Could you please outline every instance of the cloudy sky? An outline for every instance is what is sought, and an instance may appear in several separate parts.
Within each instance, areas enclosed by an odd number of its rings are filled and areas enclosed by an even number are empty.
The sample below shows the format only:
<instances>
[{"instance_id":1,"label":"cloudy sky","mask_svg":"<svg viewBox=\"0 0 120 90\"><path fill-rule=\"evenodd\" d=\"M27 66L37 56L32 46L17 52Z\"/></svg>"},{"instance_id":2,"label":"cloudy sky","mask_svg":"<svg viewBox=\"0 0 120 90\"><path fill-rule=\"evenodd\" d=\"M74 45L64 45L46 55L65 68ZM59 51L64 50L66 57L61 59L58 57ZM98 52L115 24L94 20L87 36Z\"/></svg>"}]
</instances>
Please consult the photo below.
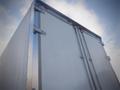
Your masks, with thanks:
<instances>
[{"instance_id":1,"label":"cloudy sky","mask_svg":"<svg viewBox=\"0 0 120 90\"><path fill-rule=\"evenodd\" d=\"M101 36L104 43L107 54L111 57L111 62L114 69L120 81L120 0L42 0L51 6L55 8L66 15L78 22L82 25L86 27L97 34ZM0 0L0 56L3 51L14 32L22 19L27 11L31 4L32 0Z\"/></svg>"}]
</instances>

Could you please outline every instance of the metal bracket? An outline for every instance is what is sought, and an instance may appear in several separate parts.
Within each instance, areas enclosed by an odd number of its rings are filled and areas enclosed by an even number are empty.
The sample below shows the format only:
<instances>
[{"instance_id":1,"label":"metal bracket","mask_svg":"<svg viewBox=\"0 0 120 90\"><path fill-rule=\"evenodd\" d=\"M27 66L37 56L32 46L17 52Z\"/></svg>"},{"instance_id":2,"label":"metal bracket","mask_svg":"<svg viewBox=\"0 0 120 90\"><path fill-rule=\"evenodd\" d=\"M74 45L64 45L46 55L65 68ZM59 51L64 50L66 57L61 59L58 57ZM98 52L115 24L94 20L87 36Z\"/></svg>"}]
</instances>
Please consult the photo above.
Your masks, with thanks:
<instances>
[{"instance_id":1,"label":"metal bracket","mask_svg":"<svg viewBox=\"0 0 120 90\"><path fill-rule=\"evenodd\" d=\"M45 32L41 30L40 31L34 30L34 32L32 33L36 34L37 33L42 35L46 35L46 32Z\"/></svg>"},{"instance_id":2,"label":"metal bracket","mask_svg":"<svg viewBox=\"0 0 120 90\"><path fill-rule=\"evenodd\" d=\"M39 12L45 14L46 8L44 6L40 5L37 3L35 3L34 10Z\"/></svg>"},{"instance_id":3,"label":"metal bracket","mask_svg":"<svg viewBox=\"0 0 120 90\"><path fill-rule=\"evenodd\" d=\"M46 32L37 28L34 27L34 29L33 33L36 34L46 35Z\"/></svg>"},{"instance_id":4,"label":"metal bracket","mask_svg":"<svg viewBox=\"0 0 120 90\"><path fill-rule=\"evenodd\" d=\"M45 11L39 7L37 6L36 5L34 9L36 9L34 10L39 12L45 14Z\"/></svg>"}]
</instances>

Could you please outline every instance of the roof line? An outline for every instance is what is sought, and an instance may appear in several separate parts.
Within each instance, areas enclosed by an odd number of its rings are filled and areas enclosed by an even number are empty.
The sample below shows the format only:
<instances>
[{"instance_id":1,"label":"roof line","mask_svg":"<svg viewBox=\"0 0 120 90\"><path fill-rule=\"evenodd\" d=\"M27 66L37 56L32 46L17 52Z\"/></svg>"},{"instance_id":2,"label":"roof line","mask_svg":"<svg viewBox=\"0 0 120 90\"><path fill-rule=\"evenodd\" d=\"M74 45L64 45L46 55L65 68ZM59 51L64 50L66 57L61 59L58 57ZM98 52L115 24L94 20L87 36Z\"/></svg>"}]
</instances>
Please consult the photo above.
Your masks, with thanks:
<instances>
[{"instance_id":1,"label":"roof line","mask_svg":"<svg viewBox=\"0 0 120 90\"><path fill-rule=\"evenodd\" d=\"M38 3L43 6L47 9L48 9L54 12L60 16L64 18L68 21L74 23L72 24L80 27L80 28L90 33L96 37L100 38L100 39L102 38L98 35L94 33L88 29L81 25L79 23L65 15L54 8L52 7L40 0L36 0L36 3Z\"/></svg>"}]
</instances>

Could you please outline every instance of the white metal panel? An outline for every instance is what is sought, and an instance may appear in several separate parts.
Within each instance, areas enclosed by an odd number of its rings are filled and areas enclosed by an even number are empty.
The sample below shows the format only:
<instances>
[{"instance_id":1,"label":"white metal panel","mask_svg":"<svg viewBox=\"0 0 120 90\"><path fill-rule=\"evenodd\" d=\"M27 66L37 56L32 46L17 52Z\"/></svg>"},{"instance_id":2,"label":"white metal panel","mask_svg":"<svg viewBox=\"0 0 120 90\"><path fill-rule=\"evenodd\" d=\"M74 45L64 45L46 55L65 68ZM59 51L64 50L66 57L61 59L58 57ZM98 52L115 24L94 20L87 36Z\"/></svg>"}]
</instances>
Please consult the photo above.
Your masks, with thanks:
<instances>
[{"instance_id":1,"label":"white metal panel","mask_svg":"<svg viewBox=\"0 0 120 90\"><path fill-rule=\"evenodd\" d=\"M31 19L31 10L29 10L29 11L25 17L24 18L20 25L14 34L7 46L5 50L1 56L0 59L1 63L0 68L0 90L26 90L27 76L27 69L28 57L28 53L29 35Z\"/></svg>"},{"instance_id":2,"label":"white metal panel","mask_svg":"<svg viewBox=\"0 0 120 90\"><path fill-rule=\"evenodd\" d=\"M87 75L83 62L80 58L81 55L80 54L78 46L77 41L73 27L68 24L47 13L43 14L41 14L41 30L45 31L46 33L46 35L41 35L41 55L42 75L42 89L45 90L91 90Z\"/></svg>"},{"instance_id":3,"label":"white metal panel","mask_svg":"<svg viewBox=\"0 0 120 90\"><path fill-rule=\"evenodd\" d=\"M85 38L85 42L86 40L87 45L91 58L92 61L96 72L100 83L102 88L102 90L119 90L119 86L117 80L115 76L115 73L113 71L109 61L108 62L107 57L101 42L100 40L94 37L89 35L90 34L84 33L83 34Z\"/></svg>"}]
</instances>

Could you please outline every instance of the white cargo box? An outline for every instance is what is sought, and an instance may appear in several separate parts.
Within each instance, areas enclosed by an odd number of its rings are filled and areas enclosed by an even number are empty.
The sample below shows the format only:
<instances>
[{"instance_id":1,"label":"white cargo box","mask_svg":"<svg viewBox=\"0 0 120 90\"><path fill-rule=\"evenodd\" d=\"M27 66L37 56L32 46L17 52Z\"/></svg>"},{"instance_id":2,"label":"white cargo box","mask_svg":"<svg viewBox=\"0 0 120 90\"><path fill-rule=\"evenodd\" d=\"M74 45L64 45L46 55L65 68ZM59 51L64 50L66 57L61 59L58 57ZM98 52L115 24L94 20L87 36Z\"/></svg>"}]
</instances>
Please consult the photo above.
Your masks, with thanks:
<instances>
[{"instance_id":1,"label":"white cargo box","mask_svg":"<svg viewBox=\"0 0 120 90\"><path fill-rule=\"evenodd\" d=\"M101 38L101 37L95 34L79 24L61 13L41 1L35 1L32 5L27 14L21 23L11 39L5 50L0 58L0 90L120 90L119 83L105 52Z\"/></svg>"}]
</instances>

